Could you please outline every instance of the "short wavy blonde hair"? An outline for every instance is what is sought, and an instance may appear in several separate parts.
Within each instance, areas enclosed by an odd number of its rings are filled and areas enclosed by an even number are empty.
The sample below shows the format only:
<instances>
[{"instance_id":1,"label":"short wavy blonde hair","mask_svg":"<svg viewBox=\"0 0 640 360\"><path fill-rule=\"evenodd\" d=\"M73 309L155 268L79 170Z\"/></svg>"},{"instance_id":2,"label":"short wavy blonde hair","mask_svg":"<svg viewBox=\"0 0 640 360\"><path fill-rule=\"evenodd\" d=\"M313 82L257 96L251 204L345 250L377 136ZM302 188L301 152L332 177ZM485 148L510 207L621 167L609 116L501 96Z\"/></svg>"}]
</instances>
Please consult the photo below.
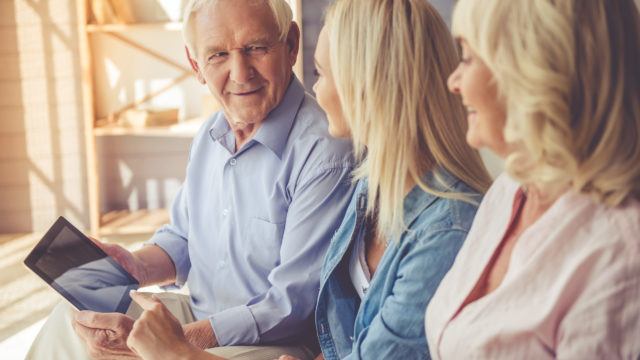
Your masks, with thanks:
<instances>
[{"instance_id":1,"label":"short wavy blonde hair","mask_svg":"<svg viewBox=\"0 0 640 360\"><path fill-rule=\"evenodd\" d=\"M464 40L479 56L492 72L501 96L507 107L505 138L514 149L505 162L507 171L522 184L535 186L554 198L570 188L593 197L600 203L616 206L628 198L640 198L640 25L638 11L632 0L482 0L460 0L454 9L453 24L454 35Z\"/></svg>"},{"instance_id":2,"label":"short wavy blonde hair","mask_svg":"<svg viewBox=\"0 0 640 360\"><path fill-rule=\"evenodd\" d=\"M328 33L331 68L344 114L352 135L356 155L362 161L354 174L355 179L367 178L369 200L367 212L371 215L377 211L377 228L379 235L396 239L407 228L403 221L403 206L407 182L411 180L426 191L439 196L471 201L471 197L459 193L437 191L425 183L423 177L428 170L435 170L437 180L439 167L444 169L477 191L484 192L492 182L478 153L466 144L465 137L467 126L464 110L459 98L448 92L446 83L447 77L457 66L458 58L453 37L437 11L426 0L337 0L327 10L325 24Z\"/></svg>"},{"instance_id":3,"label":"short wavy blonde hair","mask_svg":"<svg viewBox=\"0 0 640 360\"><path fill-rule=\"evenodd\" d=\"M192 23L194 15L203 8L208 8L220 1L241 1L239 0L189 0L184 9L183 16L183 37L186 45L192 55L196 56L195 48L193 46L194 34L193 23ZM279 40L283 41L286 38L293 20L293 14L291 9L286 0L242 0L257 4L265 3L269 5L273 13L278 28Z\"/></svg>"}]
</instances>

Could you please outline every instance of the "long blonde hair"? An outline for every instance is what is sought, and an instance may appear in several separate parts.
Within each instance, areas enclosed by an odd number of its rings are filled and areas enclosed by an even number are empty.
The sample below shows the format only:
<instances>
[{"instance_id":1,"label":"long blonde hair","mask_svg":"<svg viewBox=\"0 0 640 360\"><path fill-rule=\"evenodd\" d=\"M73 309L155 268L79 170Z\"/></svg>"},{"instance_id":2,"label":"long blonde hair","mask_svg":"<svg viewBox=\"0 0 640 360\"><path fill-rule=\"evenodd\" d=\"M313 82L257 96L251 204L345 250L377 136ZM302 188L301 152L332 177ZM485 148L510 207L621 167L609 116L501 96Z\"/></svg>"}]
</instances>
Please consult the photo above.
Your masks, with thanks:
<instances>
[{"instance_id":1,"label":"long blonde hair","mask_svg":"<svg viewBox=\"0 0 640 360\"><path fill-rule=\"evenodd\" d=\"M554 198L569 188L592 197L600 203L616 206L628 198L640 198L640 23L637 8L632 0L508 0L460 0L455 8L453 22L454 35L461 37L480 57L492 72L501 96L507 107L505 138L515 150L507 158L506 169L515 179L526 185L533 185Z\"/></svg>"},{"instance_id":2,"label":"long blonde hair","mask_svg":"<svg viewBox=\"0 0 640 360\"><path fill-rule=\"evenodd\" d=\"M378 234L396 239L407 227L403 222L403 206L406 184L410 181L417 184L425 191L438 196L473 201L462 193L437 191L424 182L425 172L441 167L477 191L484 193L491 181L479 155L466 144L465 137L467 127L464 110L459 99L447 91L446 78L456 67L458 58L452 36L437 11L424 0L337 0L327 10L325 25L329 31L330 61L339 98L352 135L356 155L361 162L354 174L355 179L368 178L368 214L377 213Z\"/></svg>"}]
</instances>

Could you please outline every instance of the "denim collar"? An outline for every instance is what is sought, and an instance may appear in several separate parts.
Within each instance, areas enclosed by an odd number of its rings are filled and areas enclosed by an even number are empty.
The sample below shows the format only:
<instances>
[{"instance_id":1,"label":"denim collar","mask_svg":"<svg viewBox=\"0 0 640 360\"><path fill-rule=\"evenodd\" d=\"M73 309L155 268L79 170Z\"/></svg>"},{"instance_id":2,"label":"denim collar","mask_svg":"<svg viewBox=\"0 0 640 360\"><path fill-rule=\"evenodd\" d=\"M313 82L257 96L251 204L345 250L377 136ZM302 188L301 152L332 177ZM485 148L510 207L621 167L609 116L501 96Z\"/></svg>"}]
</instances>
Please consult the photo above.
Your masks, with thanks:
<instances>
[{"instance_id":1,"label":"denim collar","mask_svg":"<svg viewBox=\"0 0 640 360\"><path fill-rule=\"evenodd\" d=\"M250 142L258 142L271 150L280 159L287 143L288 137L299 108L305 96L305 91L303 86L293 74L292 79L282 100L267 116ZM215 120L209 130L210 135L213 140L219 142L232 153L235 146L235 139L224 112Z\"/></svg>"},{"instance_id":2,"label":"denim collar","mask_svg":"<svg viewBox=\"0 0 640 360\"><path fill-rule=\"evenodd\" d=\"M423 211L440 197L424 191L416 184L405 198L403 209L404 216L403 218L405 226L409 227ZM423 177L423 181L432 189L441 192L449 192L455 189L455 185L460 181L442 167L438 167L436 170L427 172Z\"/></svg>"},{"instance_id":3,"label":"denim collar","mask_svg":"<svg viewBox=\"0 0 640 360\"><path fill-rule=\"evenodd\" d=\"M440 197L424 191L416 184L405 198L403 205L403 219L405 226L409 227L424 210L437 200ZM449 192L455 189L456 184L460 181L443 168L439 167L435 170L429 171L421 178L430 188L440 192ZM361 207L366 208L368 185L368 180L363 178L362 185L358 190L358 202L357 207Z\"/></svg>"}]
</instances>

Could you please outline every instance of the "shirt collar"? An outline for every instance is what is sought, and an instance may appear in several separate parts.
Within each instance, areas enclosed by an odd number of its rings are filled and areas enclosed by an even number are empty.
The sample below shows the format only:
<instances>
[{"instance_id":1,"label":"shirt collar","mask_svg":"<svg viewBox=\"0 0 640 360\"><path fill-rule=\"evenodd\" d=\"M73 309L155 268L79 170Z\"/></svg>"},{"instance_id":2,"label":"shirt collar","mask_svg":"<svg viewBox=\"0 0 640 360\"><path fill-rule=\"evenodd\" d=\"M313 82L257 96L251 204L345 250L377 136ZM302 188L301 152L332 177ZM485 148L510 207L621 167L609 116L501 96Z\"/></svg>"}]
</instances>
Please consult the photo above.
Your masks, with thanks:
<instances>
[{"instance_id":1,"label":"shirt collar","mask_svg":"<svg viewBox=\"0 0 640 360\"><path fill-rule=\"evenodd\" d=\"M294 74L281 102L268 114L266 119L262 123L251 141L260 143L268 148L272 151L280 158L288 141L288 136L299 108L305 96L305 91L303 86ZM235 143L227 144L233 137L225 136L232 132L225 115L222 113L213 123L209 131L210 135L214 141L221 142L223 146L233 149Z\"/></svg>"},{"instance_id":2,"label":"shirt collar","mask_svg":"<svg viewBox=\"0 0 640 360\"><path fill-rule=\"evenodd\" d=\"M404 199L403 210L403 218L405 226L409 227L423 211L436 201L440 197L424 191L420 187L416 185ZM423 177L423 181L432 189L441 192L448 192L455 191L459 180L442 167L438 167L436 170L428 171ZM364 196L364 208L366 208L366 197L368 190L368 180L364 179L362 184L357 191L359 192L359 198Z\"/></svg>"},{"instance_id":3,"label":"shirt collar","mask_svg":"<svg viewBox=\"0 0 640 360\"><path fill-rule=\"evenodd\" d=\"M405 198L404 203L404 222L407 227L428 207L440 197L424 191L420 187L416 185ZM442 167L438 167L436 170L427 172L423 178L423 180L430 188L439 192L448 192L455 191L455 188L459 180L457 179Z\"/></svg>"}]
</instances>

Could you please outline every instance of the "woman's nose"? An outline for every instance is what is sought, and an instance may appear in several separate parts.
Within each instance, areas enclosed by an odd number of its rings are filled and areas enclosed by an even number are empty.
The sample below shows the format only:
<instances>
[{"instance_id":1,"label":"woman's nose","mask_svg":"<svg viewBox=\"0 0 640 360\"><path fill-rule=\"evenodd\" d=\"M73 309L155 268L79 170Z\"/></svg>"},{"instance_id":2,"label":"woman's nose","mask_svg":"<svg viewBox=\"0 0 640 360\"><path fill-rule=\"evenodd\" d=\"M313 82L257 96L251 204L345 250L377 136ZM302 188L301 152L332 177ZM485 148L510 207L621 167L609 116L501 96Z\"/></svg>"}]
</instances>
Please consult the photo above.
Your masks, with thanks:
<instances>
[{"instance_id":1,"label":"woman's nose","mask_svg":"<svg viewBox=\"0 0 640 360\"><path fill-rule=\"evenodd\" d=\"M455 94L459 94L460 92L459 86L460 78L460 67L458 66L449 76L447 81L447 85L450 92Z\"/></svg>"}]
</instances>

